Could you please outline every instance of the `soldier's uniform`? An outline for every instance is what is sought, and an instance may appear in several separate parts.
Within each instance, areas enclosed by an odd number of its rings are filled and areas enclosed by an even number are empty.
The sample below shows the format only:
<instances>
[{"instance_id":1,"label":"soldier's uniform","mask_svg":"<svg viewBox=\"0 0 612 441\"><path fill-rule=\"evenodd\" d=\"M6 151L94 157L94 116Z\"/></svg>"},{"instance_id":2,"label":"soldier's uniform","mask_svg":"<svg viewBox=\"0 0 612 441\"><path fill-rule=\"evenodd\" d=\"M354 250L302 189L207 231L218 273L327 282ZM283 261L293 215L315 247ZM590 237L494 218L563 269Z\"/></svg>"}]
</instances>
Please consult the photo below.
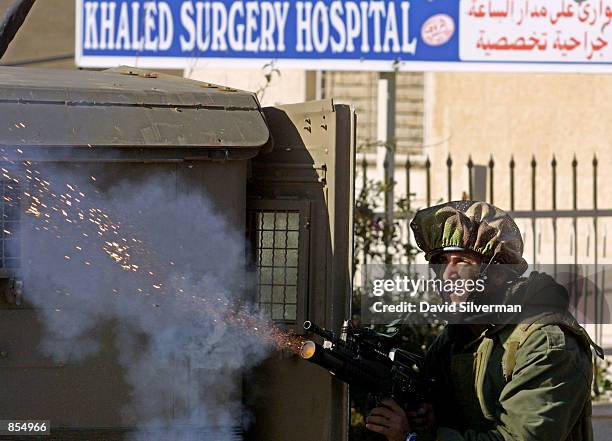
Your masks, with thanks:
<instances>
[{"instance_id":1,"label":"soldier's uniform","mask_svg":"<svg viewBox=\"0 0 612 441\"><path fill-rule=\"evenodd\" d=\"M527 277L518 278L504 294L509 299L517 298L523 303L532 301L545 306L538 315L521 319L521 324L489 326L478 338L466 325L448 325L429 349L426 358L427 373L436 379L432 399L437 426L435 436L436 441L540 440L545 441L586 441L593 440L591 422L592 345L601 357L601 349L593 343L586 332L567 311L569 300L568 291L546 274L533 272ZM522 258L523 244L519 229L507 213L487 203L467 201L456 201L420 210L411 224L417 243L429 261L442 251L467 250L478 253L485 263L514 265L521 275L526 269L526 263Z\"/></svg>"}]
</instances>

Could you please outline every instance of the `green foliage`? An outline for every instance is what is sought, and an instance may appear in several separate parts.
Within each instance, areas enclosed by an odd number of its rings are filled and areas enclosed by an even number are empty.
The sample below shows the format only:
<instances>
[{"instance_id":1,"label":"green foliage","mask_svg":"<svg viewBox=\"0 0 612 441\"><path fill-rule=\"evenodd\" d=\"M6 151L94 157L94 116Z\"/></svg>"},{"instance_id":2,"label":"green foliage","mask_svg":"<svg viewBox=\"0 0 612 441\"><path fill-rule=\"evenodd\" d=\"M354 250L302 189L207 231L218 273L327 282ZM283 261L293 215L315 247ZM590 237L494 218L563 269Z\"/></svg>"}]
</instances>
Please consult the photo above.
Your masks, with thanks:
<instances>
[{"instance_id":1,"label":"green foliage","mask_svg":"<svg viewBox=\"0 0 612 441\"><path fill-rule=\"evenodd\" d=\"M406 256L410 260L419 252L409 241L402 239L398 222L411 219L414 212L410 209L408 200L404 197L396 202L393 220L389 221L382 213L384 209L383 204L385 194L392 190L381 181L368 180L356 199L354 214L355 232L355 250L354 271L359 264L386 263L395 263L393 256Z\"/></svg>"}]
</instances>

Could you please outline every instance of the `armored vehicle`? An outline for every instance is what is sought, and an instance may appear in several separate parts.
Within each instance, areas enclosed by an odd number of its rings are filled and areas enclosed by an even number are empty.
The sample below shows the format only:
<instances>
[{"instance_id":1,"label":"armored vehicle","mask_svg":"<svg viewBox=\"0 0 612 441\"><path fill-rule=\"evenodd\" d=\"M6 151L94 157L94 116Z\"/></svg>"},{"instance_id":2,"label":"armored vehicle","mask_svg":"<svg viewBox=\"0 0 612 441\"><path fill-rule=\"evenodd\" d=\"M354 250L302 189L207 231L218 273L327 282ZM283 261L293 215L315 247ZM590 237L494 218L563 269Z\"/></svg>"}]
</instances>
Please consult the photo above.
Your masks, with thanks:
<instances>
[{"instance_id":1,"label":"armored vehicle","mask_svg":"<svg viewBox=\"0 0 612 441\"><path fill-rule=\"evenodd\" d=\"M144 180L159 179L176 197L204 195L227 224L251 240L251 252L244 254L245 263L260 270L252 300L278 327L300 331L302 322L308 318L332 329L349 313L355 124L352 108L326 100L263 109L252 93L128 67L96 72L1 67L0 72L0 142L2 161L2 234L0 318L0 420L49 420L50 433L45 440L126 440L139 423L121 412L132 393L125 379L114 338L121 324L109 323L96 331L100 344L86 357L53 356L42 347L53 302L33 301L33 290L22 275L40 272L41 258L26 242L33 231L24 211L35 196L28 188L34 166L83 177L101 197L119 182L126 191ZM275 352L254 370L235 375L236 392L254 424L242 426L217 420L216 425L233 424L225 429L236 439L301 441L345 439L348 416L347 394L343 387L319 369L283 351ZM181 231L181 218L208 221L202 204L193 203L181 213L168 213L167 235ZM170 421L177 406L190 406L161 395L155 400ZM297 238L294 242L253 240L265 231ZM204 271L211 256L200 256L194 250L189 264ZM282 280L268 280L260 274L269 266L284 274ZM276 253L286 253L289 248L296 259L267 262ZM195 439L211 439L205 417ZM273 286L288 294L279 298L265 294ZM13 170L26 177L20 184L13 179ZM129 220L138 224L138 212ZM198 372L194 368L193 379L197 383Z\"/></svg>"}]
</instances>

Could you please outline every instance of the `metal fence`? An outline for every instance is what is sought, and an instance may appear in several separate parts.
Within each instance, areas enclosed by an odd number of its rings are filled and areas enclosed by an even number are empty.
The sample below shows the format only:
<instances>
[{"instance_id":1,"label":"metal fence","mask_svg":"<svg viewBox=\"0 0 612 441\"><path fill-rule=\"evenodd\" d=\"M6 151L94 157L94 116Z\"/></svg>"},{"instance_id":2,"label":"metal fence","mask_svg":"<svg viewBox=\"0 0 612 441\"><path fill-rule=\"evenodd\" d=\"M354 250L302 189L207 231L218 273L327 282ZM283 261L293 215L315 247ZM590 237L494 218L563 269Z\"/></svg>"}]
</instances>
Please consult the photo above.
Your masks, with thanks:
<instances>
[{"instance_id":1,"label":"metal fence","mask_svg":"<svg viewBox=\"0 0 612 441\"><path fill-rule=\"evenodd\" d=\"M598 175L600 164L596 156L580 162L581 167L579 172L579 161L575 155L570 164L570 173L559 173L559 162L554 156L545 163L537 161L535 156L520 163L521 168L527 166L530 170L521 170L521 177L529 176L529 192L517 194L517 162L512 156L508 162L502 164L491 157L486 165L476 165L470 156L464 164L454 160L450 154L443 163L434 164L428 157L418 162L409 157L393 170L388 167L396 161L384 161L385 174L381 177L383 193L380 198L380 210L375 213L385 224L393 226L383 232L383 240L378 245L386 263L408 263L414 258L407 253L398 253L389 248L390 236L399 237L405 250L410 250L413 242L409 225L414 210L453 198L453 174L459 171L468 175L467 189L462 198L472 200L485 200L493 204L498 199L503 199L509 212L517 221L522 232L526 251L525 257L531 265L552 264L556 270L558 264L594 265L596 271L608 257L607 227L601 227L609 221L612 228L612 209L600 207L598 200L601 190ZM370 166L365 155L358 162L360 171L357 175L363 190L373 178ZM602 317L605 286L594 292L595 318ZM559 188L562 183L564 190L571 192L571 207L561 209L559 202ZM373 263L371 250L362 248L358 257L360 263ZM603 327L598 319L592 330L598 343L603 341ZM393 177L400 172L404 175L405 189L399 189ZM402 193L404 197L404 210L398 210L395 193ZM442 178L446 188L439 195L441 186L432 187L434 177L439 182ZM517 209L517 197L524 207L528 201L529 209ZM560 237L565 248L567 252L560 252ZM546 188L542 185L543 177L547 177ZM550 194L550 200L544 200L544 194ZM542 236L551 239L542 241ZM591 201L585 200L585 193Z\"/></svg>"}]
</instances>

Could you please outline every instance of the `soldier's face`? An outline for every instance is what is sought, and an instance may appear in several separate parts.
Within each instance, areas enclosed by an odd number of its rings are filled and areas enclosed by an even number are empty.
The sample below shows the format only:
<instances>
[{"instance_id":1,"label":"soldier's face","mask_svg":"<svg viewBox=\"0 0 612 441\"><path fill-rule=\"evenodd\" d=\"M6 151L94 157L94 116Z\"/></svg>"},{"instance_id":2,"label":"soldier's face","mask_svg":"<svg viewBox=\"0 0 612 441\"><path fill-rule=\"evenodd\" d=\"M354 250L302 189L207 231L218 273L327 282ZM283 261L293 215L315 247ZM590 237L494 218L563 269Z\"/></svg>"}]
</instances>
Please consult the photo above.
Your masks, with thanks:
<instances>
[{"instance_id":1,"label":"soldier's face","mask_svg":"<svg viewBox=\"0 0 612 441\"><path fill-rule=\"evenodd\" d=\"M464 284L466 280L475 280L480 272L481 259L476 255L471 253L458 251L451 251L440 254L436 259L436 263L439 265L438 272L443 281L447 281L460 282L456 285L466 286ZM452 290L442 292L441 294L445 301L450 301L454 303L459 303L467 300L469 293L464 289L452 291Z\"/></svg>"}]
</instances>

